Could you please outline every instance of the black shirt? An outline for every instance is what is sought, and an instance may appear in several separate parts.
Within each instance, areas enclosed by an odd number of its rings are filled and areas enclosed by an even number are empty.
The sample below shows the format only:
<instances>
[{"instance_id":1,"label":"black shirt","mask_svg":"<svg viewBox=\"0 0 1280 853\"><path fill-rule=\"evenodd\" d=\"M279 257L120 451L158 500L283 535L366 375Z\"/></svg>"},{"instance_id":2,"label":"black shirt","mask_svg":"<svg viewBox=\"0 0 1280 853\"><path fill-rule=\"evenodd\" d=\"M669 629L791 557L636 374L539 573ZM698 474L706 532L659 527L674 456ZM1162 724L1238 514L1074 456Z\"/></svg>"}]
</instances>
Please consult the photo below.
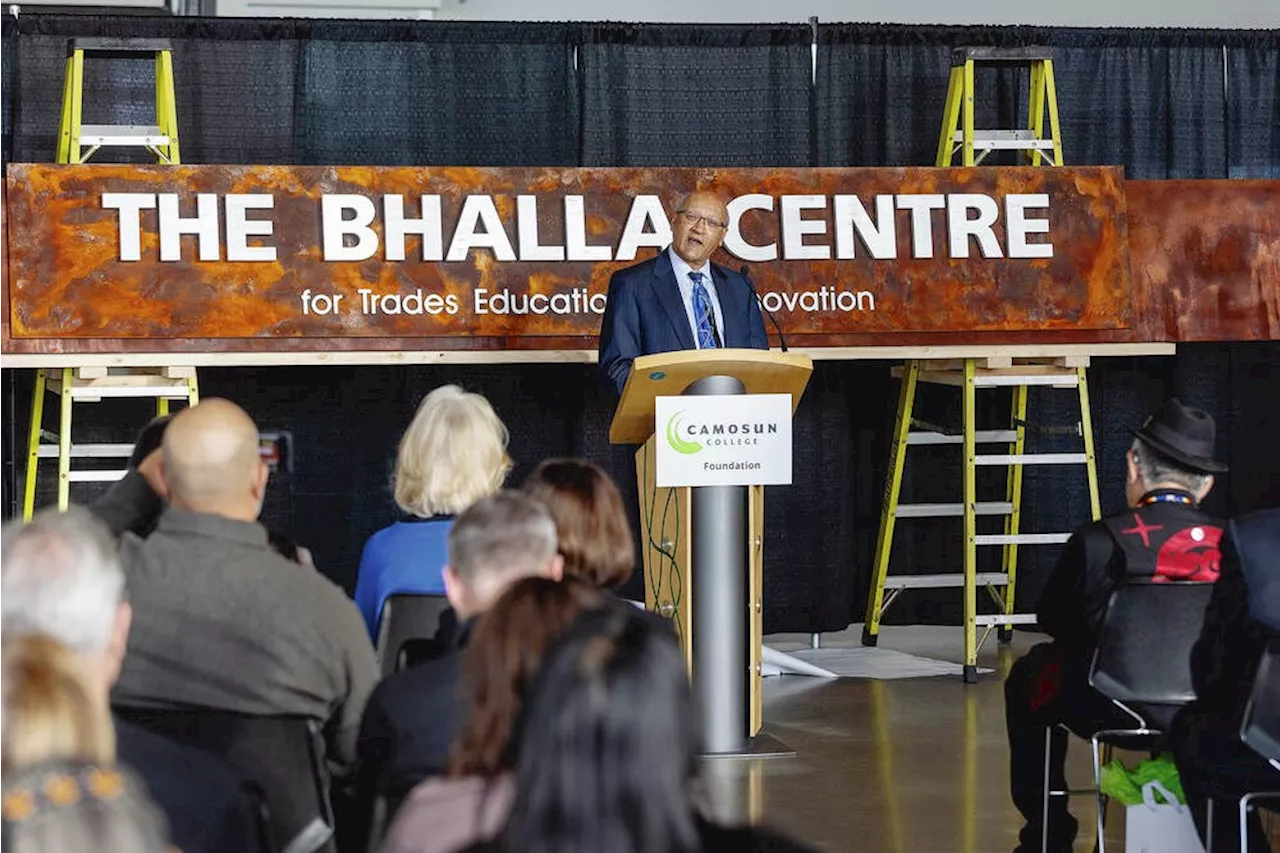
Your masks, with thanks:
<instances>
[{"instance_id":1,"label":"black shirt","mask_svg":"<svg viewBox=\"0 0 1280 853\"><path fill-rule=\"evenodd\" d=\"M173 844L185 853L255 853L260 847L244 782L228 765L216 756L158 735L117 718L115 722L118 759L136 771L146 784L152 798L167 817Z\"/></svg>"}]
</instances>

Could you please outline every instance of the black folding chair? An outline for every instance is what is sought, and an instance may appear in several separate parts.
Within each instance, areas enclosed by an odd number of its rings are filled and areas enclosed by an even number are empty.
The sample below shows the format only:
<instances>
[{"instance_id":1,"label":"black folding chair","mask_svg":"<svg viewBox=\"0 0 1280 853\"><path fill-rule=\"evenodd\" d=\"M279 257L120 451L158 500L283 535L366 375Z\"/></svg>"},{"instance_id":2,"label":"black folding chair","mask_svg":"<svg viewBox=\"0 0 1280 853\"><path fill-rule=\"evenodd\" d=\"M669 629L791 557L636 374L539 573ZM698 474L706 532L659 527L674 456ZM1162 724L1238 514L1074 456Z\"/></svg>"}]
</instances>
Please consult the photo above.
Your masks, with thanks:
<instances>
[{"instance_id":1,"label":"black folding chair","mask_svg":"<svg viewBox=\"0 0 1280 853\"><path fill-rule=\"evenodd\" d=\"M384 677L401 670L401 650L409 641L415 641L415 656L426 657L445 652L444 648L423 648L431 643L441 625L442 617L450 606L446 597L442 595L395 593L385 600L380 616L376 649Z\"/></svg>"},{"instance_id":2,"label":"black folding chair","mask_svg":"<svg viewBox=\"0 0 1280 853\"><path fill-rule=\"evenodd\" d=\"M124 719L160 735L219 755L254 783L261 791L270 814L274 849L284 853L311 853L332 847L334 820L329 794L329 781L318 722L301 716L257 716L217 710L177 710L117 707L115 711Z\"/></svg>"},{"instance_id":3,"label":"black folding chair","mask_svg":"<svg viewBox=\"0 0 1280 853\"><path fill-rule=\"evenodd\" d=\"M1202 582L1165 582L1133 580L1121 585L1111 596L1090 671L1089 684L1135 722L1132 728L1102 730L1090 737L1097 815L1097 851L1105 853L1105 798L1101 792L1101 748L1103 744L1154 751L1163 749L1170 723L1178 710L1195 699L1190 667L1191 650L1200 635L1213 584Z\"/></svg>"},{"instance_id":4,"label":"black folding chair","mask_svg":"<svg viewBox=\"0 0 1280 853\"><path fill-rule=\"evenodd\" d=\"M1272 639L1259 663L1250 699L1243 717L1241 729L1241 740L1280 772L1280 639ZM1254 800L1280 800L1280 791L1256 791L1246 793L1239 801L1238 809L1240 853L1248 853L1248 812Z\"/></svg>"}]
</instances>

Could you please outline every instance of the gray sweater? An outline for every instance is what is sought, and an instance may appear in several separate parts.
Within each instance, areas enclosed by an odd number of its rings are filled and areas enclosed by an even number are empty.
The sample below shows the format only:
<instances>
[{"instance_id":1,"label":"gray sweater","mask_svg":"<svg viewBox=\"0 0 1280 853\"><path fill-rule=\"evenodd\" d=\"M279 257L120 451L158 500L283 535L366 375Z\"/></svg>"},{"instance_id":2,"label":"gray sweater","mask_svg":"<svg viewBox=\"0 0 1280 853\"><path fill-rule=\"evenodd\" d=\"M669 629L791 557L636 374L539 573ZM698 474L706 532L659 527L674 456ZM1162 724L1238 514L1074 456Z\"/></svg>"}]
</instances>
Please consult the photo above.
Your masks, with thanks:
<instances>
[{"instance_id":1,"label":"gray sweater","mask_svg":"<svg viewBox=\"0 0 1280 853\"><path fill-rule=\"evenodd\" d=\"M378 675L372 644L357 608L341 588L310 567L298 565L272 552L261 524L169 508L161 515L156 530L144 540L127 533L120 547L134 616L126 658L112 697L113 703L129 707L181 709L196 706L249 714L300 714L324 722L329 758L342 770L352 764L362 711Z\"/></svg>"}]
</instances>

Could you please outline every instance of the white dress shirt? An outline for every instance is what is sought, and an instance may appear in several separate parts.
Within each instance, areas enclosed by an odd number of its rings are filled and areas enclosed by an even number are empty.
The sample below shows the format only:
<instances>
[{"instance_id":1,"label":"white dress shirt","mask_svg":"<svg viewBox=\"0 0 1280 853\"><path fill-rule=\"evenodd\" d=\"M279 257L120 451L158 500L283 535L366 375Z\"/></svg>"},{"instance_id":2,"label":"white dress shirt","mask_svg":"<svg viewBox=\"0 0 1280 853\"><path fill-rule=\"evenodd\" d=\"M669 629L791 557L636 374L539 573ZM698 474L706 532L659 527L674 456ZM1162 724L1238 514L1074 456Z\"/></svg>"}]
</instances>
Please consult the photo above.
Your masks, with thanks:
<instances>
[{"instance_id":1,"label":"white dress shirt","mask_svg":"<svg viewBox=\"0 0 1280 853\"><path fill-rule=\"evenodd\" d=\"M693 281L688 274L694 270L670 247L668 252L671 263L680 291L696 347L698 347L698 336L697 321L693 303ZM711 263L707 260L699 271L703 274L702 283L709 296L715 321L715 326L722 348L725 344L725 328L721 308L712 273Z\"/></svg>"}]
</instances>

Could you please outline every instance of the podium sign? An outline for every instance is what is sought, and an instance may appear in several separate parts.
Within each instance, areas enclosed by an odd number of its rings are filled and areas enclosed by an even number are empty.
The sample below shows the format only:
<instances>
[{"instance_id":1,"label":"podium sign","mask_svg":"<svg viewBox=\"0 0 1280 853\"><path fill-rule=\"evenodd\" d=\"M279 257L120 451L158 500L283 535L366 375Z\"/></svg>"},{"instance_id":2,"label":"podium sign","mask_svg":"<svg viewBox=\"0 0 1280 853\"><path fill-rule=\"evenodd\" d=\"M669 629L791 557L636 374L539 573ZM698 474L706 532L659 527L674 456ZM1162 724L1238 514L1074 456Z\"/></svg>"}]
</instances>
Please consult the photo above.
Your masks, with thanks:
<instances>
[{"instance_id":1,"label":"podium sign","mask_svg":"<svg viewBox=\"0 0 1280 853\"><path fill-rule=\"evenodd\" d=\"M790 394L748 394L734 395L655 397L656 486L664 488L681 487L760 485L789 485L792 480L792 399Z\"/></svg>"}]
</instances>

